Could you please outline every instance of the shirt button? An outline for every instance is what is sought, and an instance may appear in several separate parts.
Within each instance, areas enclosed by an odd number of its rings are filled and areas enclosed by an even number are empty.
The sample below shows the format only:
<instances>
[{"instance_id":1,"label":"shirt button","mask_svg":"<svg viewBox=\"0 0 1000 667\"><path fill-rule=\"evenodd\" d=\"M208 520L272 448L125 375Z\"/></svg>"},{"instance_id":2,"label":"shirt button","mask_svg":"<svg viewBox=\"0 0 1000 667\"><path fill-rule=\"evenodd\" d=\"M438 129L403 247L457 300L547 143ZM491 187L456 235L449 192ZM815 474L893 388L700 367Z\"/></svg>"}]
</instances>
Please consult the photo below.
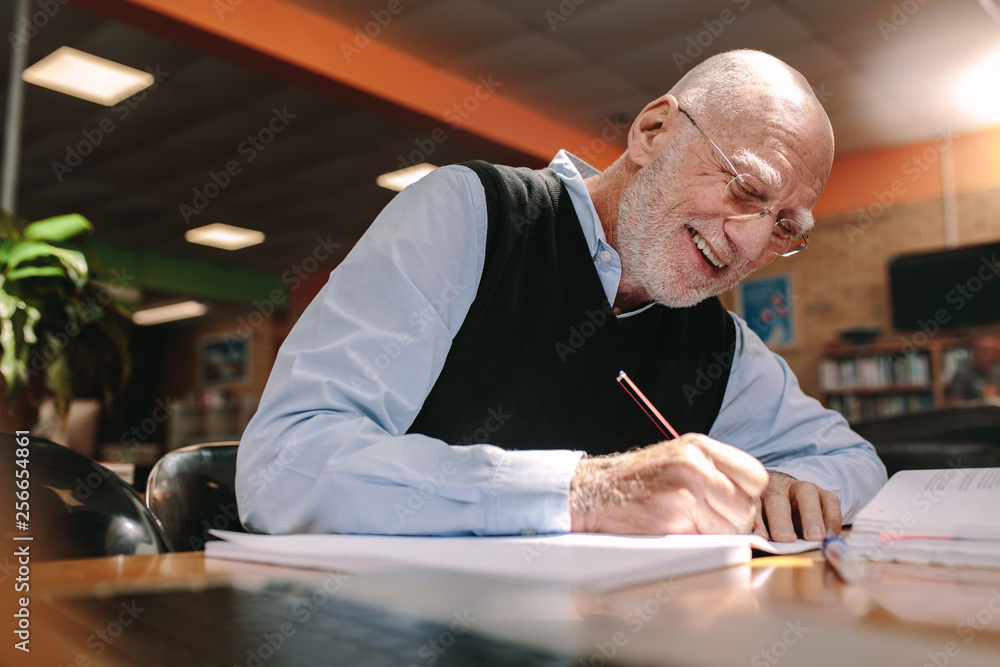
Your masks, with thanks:
<instances>
[{"instance_id":1,"label":"shirt button","mask_svg":"<svg viewBox=\"0 0 1000 667\"><path fill-rule=\"evenodd\" d=\"M606 263L610 262L612 258L612 254L607 250L605 250L600 253L600 259Z\"/></svg>"}]
</instances>

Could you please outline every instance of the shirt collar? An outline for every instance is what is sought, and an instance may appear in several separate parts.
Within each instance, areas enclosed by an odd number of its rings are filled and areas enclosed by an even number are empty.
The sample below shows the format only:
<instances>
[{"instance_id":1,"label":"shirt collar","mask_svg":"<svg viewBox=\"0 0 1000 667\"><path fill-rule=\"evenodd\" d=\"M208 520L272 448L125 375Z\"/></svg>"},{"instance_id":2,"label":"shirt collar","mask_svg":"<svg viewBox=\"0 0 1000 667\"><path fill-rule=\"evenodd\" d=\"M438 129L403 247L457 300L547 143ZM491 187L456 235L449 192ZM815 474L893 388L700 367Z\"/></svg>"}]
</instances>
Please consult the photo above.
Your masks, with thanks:
<instances>
[{"instance_id":1,"label":"shirt collar","mask_svg":"<svg viewBox=\"0 0 1000 667\"><path fill-rule=\"evenodd\" d=\"M592 257L596 257L601 250L609 249L603 227L592 201L584 179L601 174L601 172L581 159L565 150L560 150L549 164L550 168L559 176L566 186L580 222Z\"/></svg>"}]
</instances>

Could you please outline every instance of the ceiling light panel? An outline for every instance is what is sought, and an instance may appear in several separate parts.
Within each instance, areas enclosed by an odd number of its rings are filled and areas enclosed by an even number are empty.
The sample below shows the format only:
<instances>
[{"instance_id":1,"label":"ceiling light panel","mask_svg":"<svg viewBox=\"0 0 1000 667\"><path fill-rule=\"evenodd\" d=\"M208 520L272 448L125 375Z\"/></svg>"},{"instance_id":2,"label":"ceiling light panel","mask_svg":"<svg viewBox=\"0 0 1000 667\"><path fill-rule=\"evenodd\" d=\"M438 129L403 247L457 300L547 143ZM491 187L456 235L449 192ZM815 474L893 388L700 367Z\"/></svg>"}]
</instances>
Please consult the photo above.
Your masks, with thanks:
<instances>
[{"instance_id":1,"label":"ceiling light panel","mask_svg":"<svg viewBox=\"0 0 1000 667\"><path fill-rule=\"evenodd\" d=\"M155 79L151 73L139 70L65 46L58 49L22 72L22 79L27 82L106 106L112 106L153 84Z\"/></svg>"},{"instance_id":2,"label":"ceiling light panel","mask_svg":"<svg viewBox=\"0 0 1000 667\"><path fill-rule=\"evenodd\" d=\"M189 242L229 250L235 250L263 243L266 237L263 232L248 229L221 223L214 223L209 225L189 230L185 234L185 239Z\"/></svg>"}]
</instances>

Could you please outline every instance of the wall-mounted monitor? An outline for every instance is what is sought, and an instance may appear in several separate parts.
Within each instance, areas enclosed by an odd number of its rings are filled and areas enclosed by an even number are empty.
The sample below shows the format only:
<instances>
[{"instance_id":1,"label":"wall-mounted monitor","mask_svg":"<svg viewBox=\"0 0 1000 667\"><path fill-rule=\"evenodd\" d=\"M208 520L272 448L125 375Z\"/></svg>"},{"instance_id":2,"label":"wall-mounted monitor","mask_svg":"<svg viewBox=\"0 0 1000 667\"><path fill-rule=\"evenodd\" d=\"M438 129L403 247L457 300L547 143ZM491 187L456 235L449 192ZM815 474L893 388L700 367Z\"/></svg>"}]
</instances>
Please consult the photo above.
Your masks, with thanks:
<instances>
[{"instance_id":1,"label":"wall-mounted monitor","mask_svg":"<svg viewBox=\"0 0 1000 667\"><path fill-rule=\"evenodd\" d=\"M892 257L888 261L893 322L897 330L922 330L929 333L939 329L996 323L1000 323L1000 242L941 251Z\"/></svg>"}]
</instances>

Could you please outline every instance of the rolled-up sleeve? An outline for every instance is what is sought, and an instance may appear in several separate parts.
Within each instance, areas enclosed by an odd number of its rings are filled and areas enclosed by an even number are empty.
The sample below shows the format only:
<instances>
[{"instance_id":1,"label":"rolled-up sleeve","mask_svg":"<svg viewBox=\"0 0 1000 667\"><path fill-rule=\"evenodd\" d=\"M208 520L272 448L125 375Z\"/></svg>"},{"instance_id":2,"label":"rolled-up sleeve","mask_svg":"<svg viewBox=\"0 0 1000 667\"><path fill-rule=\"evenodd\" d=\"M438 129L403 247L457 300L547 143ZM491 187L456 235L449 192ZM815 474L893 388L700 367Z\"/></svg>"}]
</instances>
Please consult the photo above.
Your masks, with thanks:
<instances>
[{"instance_id":1,"label":"rolled-up sleeve","mask_svg":"<svg viewBox=\"0 0 1000 667\"><path fill-rule=\"evenodd\" d=\"M737 331L732 368L720 413L709 434L713 438L743 449L760 460L766 467L818 485L839 495L845 523L849 523L857 511L866 504L886 481L886 471L873 446L851 430L843 416L822 406L817 400L804 394L791 370L783 359L769 350L741 318L733 315Z\"/></svg>"}]
</instances>

